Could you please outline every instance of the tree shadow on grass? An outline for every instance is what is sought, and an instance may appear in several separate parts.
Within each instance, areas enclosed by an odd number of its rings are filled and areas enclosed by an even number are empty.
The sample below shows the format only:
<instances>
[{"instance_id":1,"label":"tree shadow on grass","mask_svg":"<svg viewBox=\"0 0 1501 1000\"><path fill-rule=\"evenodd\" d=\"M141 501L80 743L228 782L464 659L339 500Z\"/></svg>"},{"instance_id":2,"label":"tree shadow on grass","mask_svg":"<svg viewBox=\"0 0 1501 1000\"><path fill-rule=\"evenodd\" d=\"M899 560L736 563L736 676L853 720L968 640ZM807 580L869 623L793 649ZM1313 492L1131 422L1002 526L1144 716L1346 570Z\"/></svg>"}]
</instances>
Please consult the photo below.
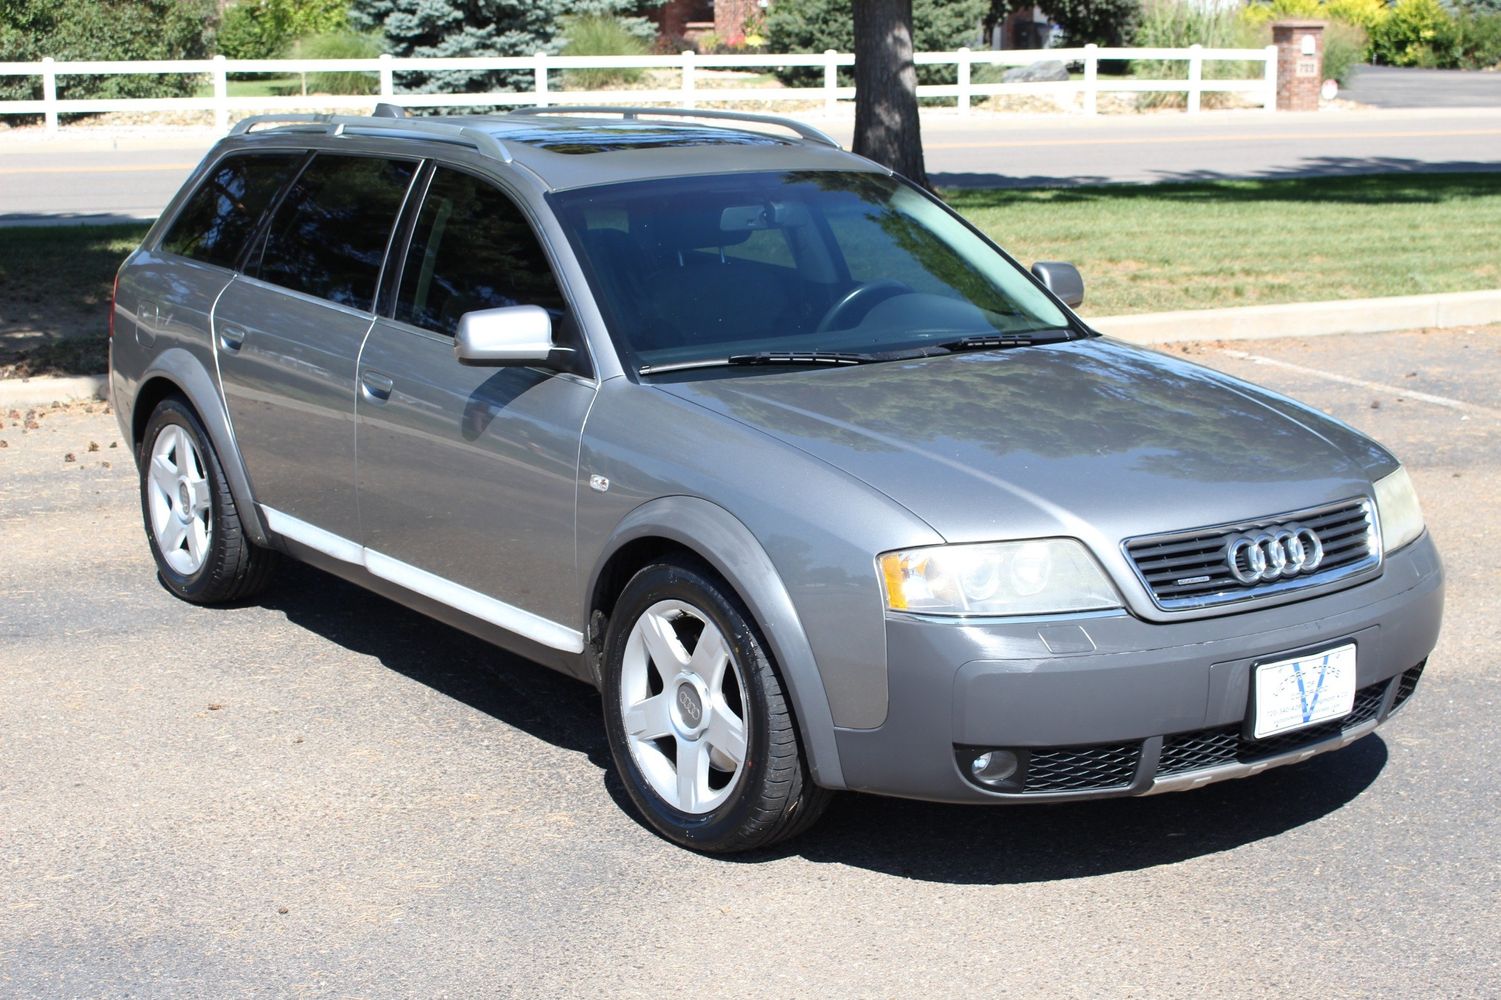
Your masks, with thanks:
<instances>
[{"instance_id":1,"label":"tree shadow on grass","mask_svg":"<svg viewBox=\"0 0 1501 1000\"><path fill-rule=\"evenodd\" d=\"M1099 178L1014 178L999 174L929 174L934 185L945 190L945 201L959 212L1004 207L1022 199L1035 200L1042 189L1045 200L1062 204L1143 200L1191 203L1337 203L1378 205L1408 203L1436 203L1501 194L1501 162L1468 161L1436 164L1393 158L1324 157L1307 160L1297 167L1261 173L1254 177L1229 176L1211 171L1172 172L1145 183L1099 183Z\"/></svg>"},{"instance_id":2,"label":"tree shadow on grass","mask_svg":"<svg viewBox=\"0 0 1501 1000\"><path fill-rule=\"evenodd\" d=\"M1372 736L1344 750L1254 778L1224 783L1188 793L1048 806L955 806L851 794L838 795L823 821L796 840L769 850L725 858L725 862L757 864L793 856L928 881L964 884L1011 884L1068 879L1155 867L1233 849L1313 822L1351 801L1374 781L1388 760L1385 743ZM606 793L644 828L615 772L603 731L597 693L587 686L308 566L287 564L260 606L282 612L289 621L352 651L377 658L386 667L549 744L581 754L599 773Z\"/></svg>"}]
</instances>

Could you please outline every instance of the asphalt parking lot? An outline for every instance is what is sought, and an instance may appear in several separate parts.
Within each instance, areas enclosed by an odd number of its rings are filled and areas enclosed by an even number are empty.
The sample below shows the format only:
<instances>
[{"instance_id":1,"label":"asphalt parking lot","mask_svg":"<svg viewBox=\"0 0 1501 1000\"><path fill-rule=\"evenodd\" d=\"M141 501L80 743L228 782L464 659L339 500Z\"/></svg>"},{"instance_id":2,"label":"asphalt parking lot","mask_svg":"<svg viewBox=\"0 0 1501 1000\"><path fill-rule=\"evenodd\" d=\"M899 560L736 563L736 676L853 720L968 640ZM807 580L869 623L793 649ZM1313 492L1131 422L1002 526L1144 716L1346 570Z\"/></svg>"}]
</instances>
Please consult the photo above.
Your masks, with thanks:
<instances>
[{"instance_id":1,"label":"asphalt parking lot","mask_svg":"<svg viewBox=\"0 0 1501 1000\"><path fill-rule=\"evenodd\" d=\"M1450 575L1445 631L1411 707L1377 734L1333 755L1191 793L1059 807L962 808L844 795L811 833L769 854L729 860L694 856L657 839L631 817L603 742L595 692L315 571L289 565L263 601L228 609L195 609L158 586L139 522L134 468L102 403L0 416L0 994L8 996L794 996L1495 996L1501 993L1501 781L1497 777L1501 623L1501 326L1477 329L1174 346L1177 352L1311 402L1381 439L1408 463Z\"/></svg>"}]
</instances>

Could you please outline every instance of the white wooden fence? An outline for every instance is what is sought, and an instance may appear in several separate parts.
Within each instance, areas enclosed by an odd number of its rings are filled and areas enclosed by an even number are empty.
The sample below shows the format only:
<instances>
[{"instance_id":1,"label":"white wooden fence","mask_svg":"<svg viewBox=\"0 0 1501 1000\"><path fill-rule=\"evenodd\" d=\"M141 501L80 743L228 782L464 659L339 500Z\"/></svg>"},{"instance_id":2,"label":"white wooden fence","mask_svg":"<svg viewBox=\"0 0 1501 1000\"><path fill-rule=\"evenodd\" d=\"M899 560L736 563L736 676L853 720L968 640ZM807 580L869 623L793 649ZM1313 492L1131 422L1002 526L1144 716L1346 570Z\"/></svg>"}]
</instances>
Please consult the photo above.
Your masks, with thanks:
<instances>
[{"instance_id":1,"label":"white wooden fence","mask_svg":"<svg viewBox=\"0 0 1501 1000\"><path fill-rule=\"evenodd\" d=\"M827 112L854 97L854 88L839 86L838 69L854 65L854 55L830 50L820 54L700 55L687 50L679 55L600 57L539 54L525 57L418 58L242 60L125 61L0 63L0 76L40 78L42 99L0 101L0 115L43 115L47 130L57 130L60 115L107 112L212 111L218 128L227 128L231 114L299 108L367 109L375 96L412 108L583 103L663 104L692 109L702 102L820 103ZM915 54L916 64L956 66L956 84L918 86L918 97L953 98L959 115L969 114L974 99L1005 94L1060 96L1082 94L1082 112L1097 114L1099 94L1118 92L1173 92L1186 94L1187 112L1198 112L1205 92L1239 93L1271 110L1275 108L1277 47L1261 49L1157 48L1113 48L1087 45L1080 48L1029 50L968 50ZM212 81L212 96L150 99L58 98L59 77L135 74L184 74ZM328 72L370 72L379 89L368 96L229 96L229 76L249 74L295 75ZM413 70L426 72L491 70L532 71L531 90L481 93L407 93L396 89L397 74ZM552 87L554 72L588 69L676 70L681 84L665 89L558 90ZM771 70L782 67L814 67L822 70L822 86L773 88L698 88L700 70ZM1083 65L1083 79L1032 83L976 83L972 73L977 66L1015 66L1050 60ZM1187 79L1168 80L1099 76L1100 60L1185 62ZM1204 79L1204 65L1213 61L1261 63L1262 73L1249 79Z\"/></svg>"}]
</instances>

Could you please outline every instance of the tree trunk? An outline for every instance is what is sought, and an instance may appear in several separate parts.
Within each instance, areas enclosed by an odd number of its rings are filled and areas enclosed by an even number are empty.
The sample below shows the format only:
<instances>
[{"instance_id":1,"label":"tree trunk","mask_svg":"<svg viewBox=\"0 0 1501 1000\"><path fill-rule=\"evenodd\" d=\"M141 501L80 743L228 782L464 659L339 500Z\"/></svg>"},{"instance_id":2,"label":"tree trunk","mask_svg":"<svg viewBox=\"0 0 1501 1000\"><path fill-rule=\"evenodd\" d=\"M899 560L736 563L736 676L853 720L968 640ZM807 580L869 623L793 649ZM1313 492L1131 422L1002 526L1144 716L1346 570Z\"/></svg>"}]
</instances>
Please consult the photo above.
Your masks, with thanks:
<instances>
[{"instance_id":1,"label":"tree trunk","mask_svg":"<svg viewBox=\"0 0 1501 1000\"><path fill-rule=\"evenodd\" d=\"M928 186L921 143L912 37L912 0L853 0L856 97L854 152L872 159L924 187Z\"/></svg>"}]
</instances>

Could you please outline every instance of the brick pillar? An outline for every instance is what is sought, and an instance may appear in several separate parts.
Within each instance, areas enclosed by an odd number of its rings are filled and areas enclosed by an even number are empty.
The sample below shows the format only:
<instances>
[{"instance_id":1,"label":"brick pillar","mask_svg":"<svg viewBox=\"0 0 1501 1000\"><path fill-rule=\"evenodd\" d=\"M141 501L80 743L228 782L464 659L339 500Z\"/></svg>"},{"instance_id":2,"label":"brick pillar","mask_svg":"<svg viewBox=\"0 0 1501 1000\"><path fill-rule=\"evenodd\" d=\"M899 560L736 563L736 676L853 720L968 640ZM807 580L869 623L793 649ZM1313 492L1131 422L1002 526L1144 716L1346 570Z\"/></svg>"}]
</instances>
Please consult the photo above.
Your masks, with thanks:
<instances>
[{"instance_id":1,"label":"brick pillar","mask_svg":"<svg viewBox=\"0 0 1501 1000\"><path fill-rule=\"evenodd\" d=\"M1327 22L1315 20L1283 20L1272 23L1273 41L1278 50L1276 107L1280 111L1318 111L1323 76L1323 33Z\"/></svg>"}]
</instances>

